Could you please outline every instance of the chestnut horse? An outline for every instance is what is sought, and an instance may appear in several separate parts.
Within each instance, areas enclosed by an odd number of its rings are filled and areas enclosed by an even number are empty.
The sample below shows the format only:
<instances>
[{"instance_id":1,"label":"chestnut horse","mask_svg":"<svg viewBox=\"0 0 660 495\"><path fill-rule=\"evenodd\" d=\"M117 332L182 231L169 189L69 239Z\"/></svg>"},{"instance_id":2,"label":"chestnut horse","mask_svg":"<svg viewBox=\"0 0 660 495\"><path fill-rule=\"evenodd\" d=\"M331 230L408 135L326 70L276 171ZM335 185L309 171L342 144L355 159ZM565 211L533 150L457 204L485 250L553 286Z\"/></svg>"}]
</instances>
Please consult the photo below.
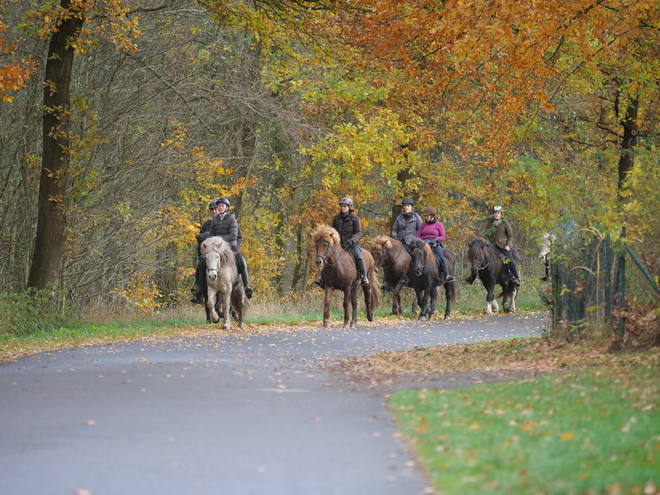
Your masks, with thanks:
<instances>
[{"instance_id":1,"label":"chestnut horse","mask_svg":"<svg viewBox=\"0 0 660 495\"><path fill-rule=\"evenodd\" d=\"M520 289L512 281L513 277L505 265L503 257L486 238L476 238L468 242L468 262L477 273L487 291L487 299L486 314L498 313L499 308L494 291L495 287L498 283L502 288L502 306L504 311L512 313L515 311L515 302ZM519 266L520 256L517 250L511 248L513 261Z\"/></svg>"},{"instance_id":2,"label":"chestnut horse","mask_svg":"<svg viewBox=\"0 0 660 495\"><path fill-rule=\"evenodd\" d=\"M344 328L357 326L357 288L360 284L355 261L351 253L343 249L340 245L340 236L335 229L321 224L312 233L313 244L315 248L315 261L317 266L322 268L321 276L325 284L325 295L323 321L323 327L329 327L330 310L334 289L344 292L343 306L344 310ZM370 253L362 248L362 255L366 273L370 283L362 286L366 307L367 320L373 321L375 310L378 306L380 298L380 287L375 275L375 266L374 261ZM349 310L352 305L352 317L349 319Z\"/></svg>"},{"instance_id":3,"label":"chestnut horse","mask_svg":"<svg viewBox=\"0 0 660 495\"><path fill-rule=\"evenodd\" d=\"M378 236L370 242L370 250L377 268L383 269L385 281L391 285L393 289L393 297L392 314L400 316L403 312L400 296L401 290L407 286L411 264L411 257L408 251L400 241L387 236ZM416 296L413 300L412 311L416 313L418 309Z\"/></svg>"},{"instance_id":4,"label":"chestnut horse","mask_svg":"<svg viewBox=\"0 0 660 495\"><path fill-rule=\"evenodd\" d=\"M445 319L451 319L451 303L456 300L455 282L446 282L446 274L439 268L437 259L428 243L421 239L416 239L411 245L412 266L410 276L410 281L417 294L417 300L420 306L419 320L425 320L434 316L438 295L437 286L444 285L446 300ZM449 248L442 248L450 270L454 269L455 255ZM430 302L427 307L430 298Z\"/></svg>"},{"instance_id":5,"label":"chestnut horse","mask_svg":"<svg viewBox=\"0 0 660 495\"><path fill-rule=\"evenodd\" d=\"M215 323L219 322L220 316L216 310L216 296L222 301L223 327L226 331L230 329L231 313L230 308L234 309L236 313L239 327L244 327L243 316L246 297L243 283L239 274L234 251L232 251L230 244L220 237L215 236L208 238L201 243L200 250L206 261L206 278L208 287L207 306L211 319Z\"/></svg>"}]
</instances>

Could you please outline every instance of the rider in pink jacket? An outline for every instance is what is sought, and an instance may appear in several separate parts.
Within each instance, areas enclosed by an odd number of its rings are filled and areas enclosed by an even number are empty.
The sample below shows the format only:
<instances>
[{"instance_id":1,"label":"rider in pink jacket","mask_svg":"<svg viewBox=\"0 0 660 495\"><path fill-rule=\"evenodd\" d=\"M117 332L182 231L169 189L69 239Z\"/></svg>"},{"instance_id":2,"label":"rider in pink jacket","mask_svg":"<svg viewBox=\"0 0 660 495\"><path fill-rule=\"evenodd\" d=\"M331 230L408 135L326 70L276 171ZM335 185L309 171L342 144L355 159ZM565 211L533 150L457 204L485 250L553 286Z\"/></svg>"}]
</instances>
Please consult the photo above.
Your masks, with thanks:
<instances>
[{"instance_id":1,"label":"rider in pink jacket","mask_svg":"<svg viewBox=\"0 0 660 495\"><path fill-rule=\"evenodd\" d=\"M442 242L446 240L446 235L443 224L435 219L436 211L433 207L427 207L421 216L426 220L421 225L417 233L417 237L429 243L435 255L439 261L442 269L446 275L446 282L449 283L455 280L449 269L443 250Z\"/></svg>"}]
</instances>

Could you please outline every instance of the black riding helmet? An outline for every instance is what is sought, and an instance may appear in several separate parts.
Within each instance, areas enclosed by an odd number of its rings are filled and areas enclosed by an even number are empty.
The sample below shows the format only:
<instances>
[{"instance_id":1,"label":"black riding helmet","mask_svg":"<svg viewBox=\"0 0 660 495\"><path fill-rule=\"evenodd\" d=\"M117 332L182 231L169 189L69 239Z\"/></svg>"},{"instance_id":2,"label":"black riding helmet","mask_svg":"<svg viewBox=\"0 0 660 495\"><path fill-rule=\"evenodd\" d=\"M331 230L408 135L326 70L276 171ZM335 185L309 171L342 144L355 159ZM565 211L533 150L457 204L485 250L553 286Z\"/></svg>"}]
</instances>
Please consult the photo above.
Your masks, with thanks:
<instances>
[{"instance_id":1,"label":"black riding helmet","mask_svg":"<svg viewBox=\"0 0 660 495\"><path fill-rule=\"evenodd\" d=\"M209 203L208 209L211 210L215 209L217 206L217 201L215 200Z\"/></svg>"},{"instance_id":2,"label":"black riding helmet","mask_svg":"<svg viewBox=\"0 0 660 495\"><path fill-rule=\"evenodd\" d=\"M231 205L230 201L226 197L222 197L217 200L217 204L222 203L223 203L229 208Z\"/></svg>"},{"instance_id":3,"label":"black riding helmet","mask_svg":"<svg viewBox=\"0 0 660 495\"><path fill-rule=\"evenodd\" d=\"M408 197L407 197L402 200L402 205L411 204L409 205L414 205L414 201L412 198Z\"/></svg>"}]
</instances>

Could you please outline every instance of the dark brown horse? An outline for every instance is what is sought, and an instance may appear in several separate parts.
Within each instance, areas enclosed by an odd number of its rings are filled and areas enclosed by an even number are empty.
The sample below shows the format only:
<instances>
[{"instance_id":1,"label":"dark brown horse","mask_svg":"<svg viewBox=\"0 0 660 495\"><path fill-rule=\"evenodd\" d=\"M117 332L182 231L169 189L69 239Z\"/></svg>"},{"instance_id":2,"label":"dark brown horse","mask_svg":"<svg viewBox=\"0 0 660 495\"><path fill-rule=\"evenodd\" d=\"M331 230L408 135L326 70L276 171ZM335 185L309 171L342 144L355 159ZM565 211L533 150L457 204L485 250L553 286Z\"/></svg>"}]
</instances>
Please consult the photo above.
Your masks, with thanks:
<instances>
[{"instance_id":1,"label":"dark brown horse","mask_svg":"<svg viewBox=\"0 0 660 495\"><path fill-rule=\"evenodd\" d=\"M315 248L315 259L316 265L322 268L321 276L325 284L325 293L323 327L329 326L330 310L334 290L341 290L344 294L343 306L344 310L344 328L357 326L357 288L360 284L355 261L352 255L341 247L339 234L335 229L321 224L312 233L313 244ZM373 321L375 310L378 306L381 294L379 284L375 276L375 266L373 258L369 252L362 248L362 255L366 273L370 283L362 286L366 307L367 320ZM352 317L349 317L349 310L352 306Z\"/></svg>"},{"instance_id":2,"label":"dark brown horse","mask_svg":"<svg viewBox=\"0 0 660 495\"><path fill-rule=\"evenodd\" d=\"M408 282L411 263L411 257L408 251L400 241L387 236L379 236L372 240L370 244L370 250L377 268L383 269L386 282L392 286L393 294L392 314L400 316L403 312L400 295L401 290L406 287ZM417 300L415 296L413 300L413 313L418 310Z\"/></svg>"},{"instance_id":3,"label":"dark brown horse","mask_svg":"<svg viewBox=\"0 0 660 495\"><path fill-rule=\"evenodd\" d=\"M438 295L437 287L444 286L446 298L446 308L444 318L451 319L451 303L456 301L455 282L446 282L446 274L439 267L435 256L429 244L418 238L411 245L412 265L410 275L410 281L417 294L417 300L421 308L419 319L425 320L434 316ZM453 272L455 261L455 254L449 248L442 248L449 268ZM430 303L427 305L430 296Z\"/></svg>"},{"instance_id":4,"label":"dark brown horse","mask_svg":"<svg viewBox=\"0 0 660 495\"><path fill-rule=\"evenodd\" d=\"M494 292L495 286L499 284L502 288L502 307L505 312L513 313L515 309L515 302L520 288L512 282L513 277L505 265L503 257L486 238L476 238L468 242L468 262L473 270L477 271L479 277L487 291L486 314L498 313L499 307ZM517 250L511 247L512 259L518 266L520 262L520 256Z\"/></svg>"}]
</instances>

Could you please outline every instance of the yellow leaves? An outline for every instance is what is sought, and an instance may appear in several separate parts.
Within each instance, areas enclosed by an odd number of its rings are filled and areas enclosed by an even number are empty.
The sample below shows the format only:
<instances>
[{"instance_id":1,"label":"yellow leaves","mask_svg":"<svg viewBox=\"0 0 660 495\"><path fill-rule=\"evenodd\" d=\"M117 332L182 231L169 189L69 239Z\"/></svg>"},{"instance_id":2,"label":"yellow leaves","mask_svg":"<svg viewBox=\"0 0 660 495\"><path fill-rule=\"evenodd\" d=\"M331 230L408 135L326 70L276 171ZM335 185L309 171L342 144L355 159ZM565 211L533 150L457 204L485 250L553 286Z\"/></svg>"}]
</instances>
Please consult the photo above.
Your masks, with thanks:
<instances>
[{"instance_id":1,"label":"yellow leaves","mask_svg":"<svg viewBox=\"0 0 660 495\"><path fill-rule=\"evenodd\" d=\"M154 281L149 281L146 273L137 272L133 274L131 278L124 287L116 288L110 292L117 295L140 311L146 314L150 314L156 309L164 304L156 300L162 297L162 293L158 289Z\"/></svg>"},{"instance_id":2,"label":"yellow leaves","mask_svg":"<svg viewBox=\"0 0 660 495\"><path fill-rule=\"evenodd\" d=\"M569 431L570 432L565 432L560 435L560 440L563 441L569 441L573 439L574 437L574 433Z\"/></svg>"}]
</instances>

